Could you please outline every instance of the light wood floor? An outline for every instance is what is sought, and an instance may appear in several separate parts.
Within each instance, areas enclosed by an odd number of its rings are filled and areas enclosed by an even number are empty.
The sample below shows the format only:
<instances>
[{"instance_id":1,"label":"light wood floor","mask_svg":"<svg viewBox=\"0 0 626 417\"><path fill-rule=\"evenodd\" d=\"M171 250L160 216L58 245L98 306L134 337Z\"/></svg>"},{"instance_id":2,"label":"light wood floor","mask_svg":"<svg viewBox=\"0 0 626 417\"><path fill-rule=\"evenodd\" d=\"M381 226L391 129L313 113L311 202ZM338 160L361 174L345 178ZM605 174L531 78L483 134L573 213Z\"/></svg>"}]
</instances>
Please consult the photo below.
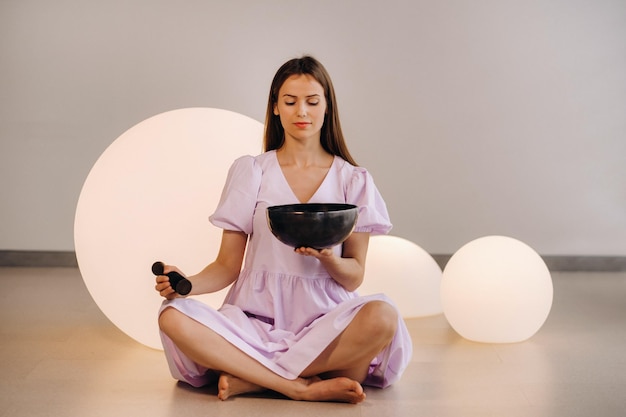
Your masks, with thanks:
<instances>
[{"instance_id":1,"label":"light wood floor","mask_svg":"<svg viewBox=\"0 0 626 417\"><path fill-rule=\"evenodd\" d=\"M76 268L0 268L0 372L0 417L45 416L73 417L110 416L299 416L422 416L591 417L625 416L626 408L626 273L554 273L554 303L546 324L533 338L523 343L499 345L473 343L460 338L448 325L443 315L407 320L414 342L414 359L400 382L385 390L366 389L368 399L360 405L297 402L270 396L242 396L223 402L216 399L214 388L194 389L177 383L170 377L162 352L142 346L121 332L100 312L87 291Z\"/></svg>"}]
</instances>

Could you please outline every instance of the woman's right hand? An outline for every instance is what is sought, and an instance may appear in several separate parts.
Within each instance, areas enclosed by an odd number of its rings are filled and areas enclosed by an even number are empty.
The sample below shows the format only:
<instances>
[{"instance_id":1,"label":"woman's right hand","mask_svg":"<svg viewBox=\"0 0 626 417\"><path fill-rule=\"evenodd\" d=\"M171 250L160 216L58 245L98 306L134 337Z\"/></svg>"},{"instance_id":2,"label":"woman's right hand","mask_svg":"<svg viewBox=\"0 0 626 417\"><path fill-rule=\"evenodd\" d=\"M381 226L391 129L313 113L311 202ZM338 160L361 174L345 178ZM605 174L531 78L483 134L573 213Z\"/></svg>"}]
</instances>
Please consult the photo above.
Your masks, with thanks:
<instances>
[{"instance_id":1,"label":"woman's right hand","mask_svg":"<svg viewBox=\"0 0 626 417\"><path fill-rule=\"evenodd\" d=\"M156 281L155 290L163 297L169 300L171 300L180 296L172 287L170 283L169 278L166 274L173 271L177 272L182 275L185 276L177 267L168 265L164 265L163 275L156 276Z\"/></svg>"}]
</instances>

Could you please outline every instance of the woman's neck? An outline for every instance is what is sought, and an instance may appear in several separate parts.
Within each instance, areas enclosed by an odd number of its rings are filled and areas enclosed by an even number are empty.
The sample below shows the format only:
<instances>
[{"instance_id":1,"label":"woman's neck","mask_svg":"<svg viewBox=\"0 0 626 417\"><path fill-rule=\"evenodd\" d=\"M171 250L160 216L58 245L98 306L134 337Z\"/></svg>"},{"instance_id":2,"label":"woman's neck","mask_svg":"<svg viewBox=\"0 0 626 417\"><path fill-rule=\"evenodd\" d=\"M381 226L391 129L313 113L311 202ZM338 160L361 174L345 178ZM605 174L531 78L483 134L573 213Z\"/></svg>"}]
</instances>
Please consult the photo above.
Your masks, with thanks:
<instances>
[{"instance_id":1,"label":"woman's neck","mask_svg":"<svg viewBox=\"0 0 626 417\"><path fill-rule=\"evenodd\" d=\"M279 162L282 166L310 167L314 166L323 167L329 167L332 163L334 157L323 149L319 141L316 145L308 144L303 144L299 142L285 142L281 148L276 151Z\"/></svg>"}]
</instances>

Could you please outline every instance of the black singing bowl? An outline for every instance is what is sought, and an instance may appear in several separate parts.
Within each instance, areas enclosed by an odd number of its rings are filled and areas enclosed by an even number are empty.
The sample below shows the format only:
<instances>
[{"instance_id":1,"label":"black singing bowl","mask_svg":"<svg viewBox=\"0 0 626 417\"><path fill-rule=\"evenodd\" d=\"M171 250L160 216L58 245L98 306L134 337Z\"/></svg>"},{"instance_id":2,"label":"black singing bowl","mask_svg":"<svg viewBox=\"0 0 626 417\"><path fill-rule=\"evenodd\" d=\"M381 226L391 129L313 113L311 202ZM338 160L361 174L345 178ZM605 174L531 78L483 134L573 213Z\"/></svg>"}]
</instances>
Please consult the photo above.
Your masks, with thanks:
<instances>
[{"instance_id":1,"label":"black singing bowl","mask_svg":"<svg viewBox=\"0 0 626 417\"><path fill-rule=\"evenodd\" d=\"M358 209L356 205L333 203L309 203L307 204L296 204L272 206L267 208L267 217L270 230L281 242L295 248L302 247L309 247L317 249L328 248L340 244L348 238L354 229L358 215Z\"/></svg>"}]
</instances>

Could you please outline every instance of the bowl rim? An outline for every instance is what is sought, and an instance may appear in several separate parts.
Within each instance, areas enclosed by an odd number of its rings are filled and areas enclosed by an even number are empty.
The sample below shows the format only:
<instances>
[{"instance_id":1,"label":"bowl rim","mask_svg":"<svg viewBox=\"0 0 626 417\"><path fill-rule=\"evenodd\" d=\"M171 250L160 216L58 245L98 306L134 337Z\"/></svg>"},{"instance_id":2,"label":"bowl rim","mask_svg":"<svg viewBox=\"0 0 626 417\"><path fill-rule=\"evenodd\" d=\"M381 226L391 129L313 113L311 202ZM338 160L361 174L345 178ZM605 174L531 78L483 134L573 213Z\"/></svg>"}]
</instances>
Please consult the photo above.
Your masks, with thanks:
<instances>
[{"instance_id":1,"label":"bowl rim","mask_svg":"<svg viewBox=\"0 0 626 417\"><path fill-rule=\"evenodd\" d=\"M296 203L294 204L275 205L267 207L268 213L283 213L306 214L329 213L347 211L358 209L357 205L345 203Z\"/></svg>"}]
</instances>

